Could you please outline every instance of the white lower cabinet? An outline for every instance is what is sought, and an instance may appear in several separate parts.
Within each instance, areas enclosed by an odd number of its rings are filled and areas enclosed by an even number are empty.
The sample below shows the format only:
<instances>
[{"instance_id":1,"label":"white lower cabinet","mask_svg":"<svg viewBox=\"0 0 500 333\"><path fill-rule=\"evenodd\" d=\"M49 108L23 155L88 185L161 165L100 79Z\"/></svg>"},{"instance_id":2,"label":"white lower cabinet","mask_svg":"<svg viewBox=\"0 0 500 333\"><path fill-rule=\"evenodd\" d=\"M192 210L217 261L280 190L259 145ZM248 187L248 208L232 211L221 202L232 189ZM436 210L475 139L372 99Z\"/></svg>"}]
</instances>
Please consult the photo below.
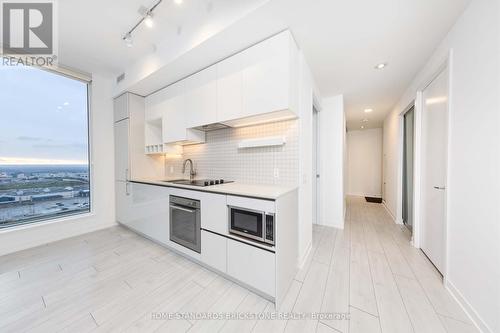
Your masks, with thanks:
<instances>
[{"instance_id":1,"label":"white lower cabinet","mask_svg":"<svg viewBox=\"0 0 500 333\"><path fill-rule=\"evenodd\" d=\"M218 235L213 233L202 230L201 239L201 261L205 264L221 272L226 273L227 271L227 238Z\"/></svg>"},{"instance_id":2,"label":"white lower cabinet","mask_svg":"<svg viewBox=\"0 0 500 333\"><path fill-rule=\"evenodd\" d=\"M119 221L127 226L161 243L168 244L169 240L169 189L165 187L147 185L135 183L130 183L129 188L129 197L128 202L130 206L127 211L127 215L125 222Z\"/></svg>"},{"instance_id":3,"label":"white lower cabinet","mask_svg":"<svg viewBox=\"0 0 500 333\"><path fill-rule=\"evenodd\" d=\"M116 194L115 200L116 210L115 208L116 214L116 220L120 223L127 225L129 216L129 211L131 204L129 193L128 191L131 183L124 181L115 181L115 196Z\"/></svg>"},{"instance_id":4,"label":"white lower cabinet","mask_svg":"<svg viewBox=\"0 0 500 333\"><path fill-rule=\"evenodd\" d=\"M227 239L227 274L256 289L263 292L272 297L275 296L275 254L271 252L233 240Z\"/></svg>"}]
</instances>

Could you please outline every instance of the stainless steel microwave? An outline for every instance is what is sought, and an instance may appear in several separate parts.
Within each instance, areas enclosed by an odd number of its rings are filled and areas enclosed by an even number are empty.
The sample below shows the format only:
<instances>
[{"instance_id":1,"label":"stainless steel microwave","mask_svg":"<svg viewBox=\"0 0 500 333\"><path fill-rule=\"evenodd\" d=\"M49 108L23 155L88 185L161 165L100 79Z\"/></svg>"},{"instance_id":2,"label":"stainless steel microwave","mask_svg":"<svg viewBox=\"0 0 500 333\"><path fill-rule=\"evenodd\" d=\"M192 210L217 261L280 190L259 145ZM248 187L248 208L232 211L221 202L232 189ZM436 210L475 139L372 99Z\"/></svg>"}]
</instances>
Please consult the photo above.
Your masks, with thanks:
<instances>
[{"instance_id":1,"label":"stainless steel microwave","mask_svg":"<svg viewBox=\"0 0 500 333\"><path fill-rule=\"evenodd\" d=\"M229 216L229 233L233 234L257 241L268 244L273 245L275 244L275 215L271 213L243 208L240 207L228 206Z\"/></svg>"}]
</instances>

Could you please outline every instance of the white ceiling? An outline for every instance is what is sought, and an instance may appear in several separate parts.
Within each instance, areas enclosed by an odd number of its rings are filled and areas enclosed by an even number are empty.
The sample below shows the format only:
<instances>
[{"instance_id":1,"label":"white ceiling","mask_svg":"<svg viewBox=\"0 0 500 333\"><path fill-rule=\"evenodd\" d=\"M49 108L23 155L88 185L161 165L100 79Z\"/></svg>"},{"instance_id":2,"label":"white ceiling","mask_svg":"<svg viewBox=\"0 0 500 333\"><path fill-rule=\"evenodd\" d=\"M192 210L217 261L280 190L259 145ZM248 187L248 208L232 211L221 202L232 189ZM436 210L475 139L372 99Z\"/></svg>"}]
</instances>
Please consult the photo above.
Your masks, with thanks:
<instances>
[{"instance_id":1,"label":"white ceiling","mask_svg":"<svg viewBox=\"0 0 500 333\"><path fill-rule=\"evenodd\" d=\"M369 118L366 128L381 127L383 119L396 103L405 89L471 0L232 0L186 0L179 6L171 0L164 0L155 12L155 27L150 30L142 26L136 31L133 48L126 47L120 38L139 19L138 8L142 5L148 6L154 2L135 0L108 1L88 0L84 1L66 0L59 3L60 58L62 63L88 71L104 70L117 75L147 56L155 52L156 45L170 45L174 48L188 40L195 48L199 43L192 43L192 39L202 42L219 33L237 26L238 22L244 21L262 35L267 29L270 35L281 27L289 27L305 55L323 97L344 93L348 125L349 129L359 129L364 118ZM374 65L387 61L388 67L383 70L375 70ZM363 112L367 108L373 108L373 112L367 115ZM182 32L178 35L178 27L182 27Z\"/></svg>"}]
</instances>

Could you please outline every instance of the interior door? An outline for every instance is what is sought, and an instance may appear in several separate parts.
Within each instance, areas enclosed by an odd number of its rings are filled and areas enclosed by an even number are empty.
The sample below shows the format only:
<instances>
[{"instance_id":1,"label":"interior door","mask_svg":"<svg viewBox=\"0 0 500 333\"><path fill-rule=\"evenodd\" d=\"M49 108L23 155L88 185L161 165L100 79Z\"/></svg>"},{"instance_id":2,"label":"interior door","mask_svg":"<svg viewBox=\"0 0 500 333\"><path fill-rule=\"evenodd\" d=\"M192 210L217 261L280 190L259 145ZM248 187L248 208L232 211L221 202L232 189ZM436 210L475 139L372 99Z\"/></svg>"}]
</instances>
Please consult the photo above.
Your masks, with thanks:
<instances>
[{"instance_id":1,"label":"interior door","mask_svg":"<svg viewBox=\"0 0 500 333\"><path fill-rule=\"evenodd\" d=\"M319 153L318 144L319 143L318 136L318 113L314 108L313 113L313 147L312 146L313 158L312 183L313 187L312 192L313 200L312 198L313 222L315 224L319 224L319 197L318 193L319 189L319 174L318 151Z\"/></svg>"},{"instance_id":2,"label":"interior door","mask_svg":"<svg viewBox=\"0 0 500 333\"><path fill-rule=\"evenodd\" d=\"M447 130L448 108L448 70L444 69L423 92L422 135L422 209L422 238L421 247L424 252L440 272L444 272L445 252L446 195L447 163Z\"/></svg>"}]
</instances>

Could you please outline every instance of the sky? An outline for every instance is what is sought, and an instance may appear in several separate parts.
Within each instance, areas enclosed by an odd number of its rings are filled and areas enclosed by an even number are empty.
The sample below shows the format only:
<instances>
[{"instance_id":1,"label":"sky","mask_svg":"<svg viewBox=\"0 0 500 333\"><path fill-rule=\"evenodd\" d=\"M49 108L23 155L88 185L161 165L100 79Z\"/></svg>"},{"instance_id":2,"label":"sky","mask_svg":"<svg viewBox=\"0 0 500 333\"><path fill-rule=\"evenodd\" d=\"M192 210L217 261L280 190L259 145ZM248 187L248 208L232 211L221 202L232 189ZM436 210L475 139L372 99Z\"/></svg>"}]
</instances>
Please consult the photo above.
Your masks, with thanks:
<instances>
[{"instance_id":1,"label":"sky","mask_svg":"<svg viewBox=\"0 0 500 333\"><path fill-rule=\"evenodd\" d=\"M31 67L13 66L0 66L0 165L5 164L86 164L88 156L87 87L85 83L46 71Z\"/></svg>"}]
</instances>

